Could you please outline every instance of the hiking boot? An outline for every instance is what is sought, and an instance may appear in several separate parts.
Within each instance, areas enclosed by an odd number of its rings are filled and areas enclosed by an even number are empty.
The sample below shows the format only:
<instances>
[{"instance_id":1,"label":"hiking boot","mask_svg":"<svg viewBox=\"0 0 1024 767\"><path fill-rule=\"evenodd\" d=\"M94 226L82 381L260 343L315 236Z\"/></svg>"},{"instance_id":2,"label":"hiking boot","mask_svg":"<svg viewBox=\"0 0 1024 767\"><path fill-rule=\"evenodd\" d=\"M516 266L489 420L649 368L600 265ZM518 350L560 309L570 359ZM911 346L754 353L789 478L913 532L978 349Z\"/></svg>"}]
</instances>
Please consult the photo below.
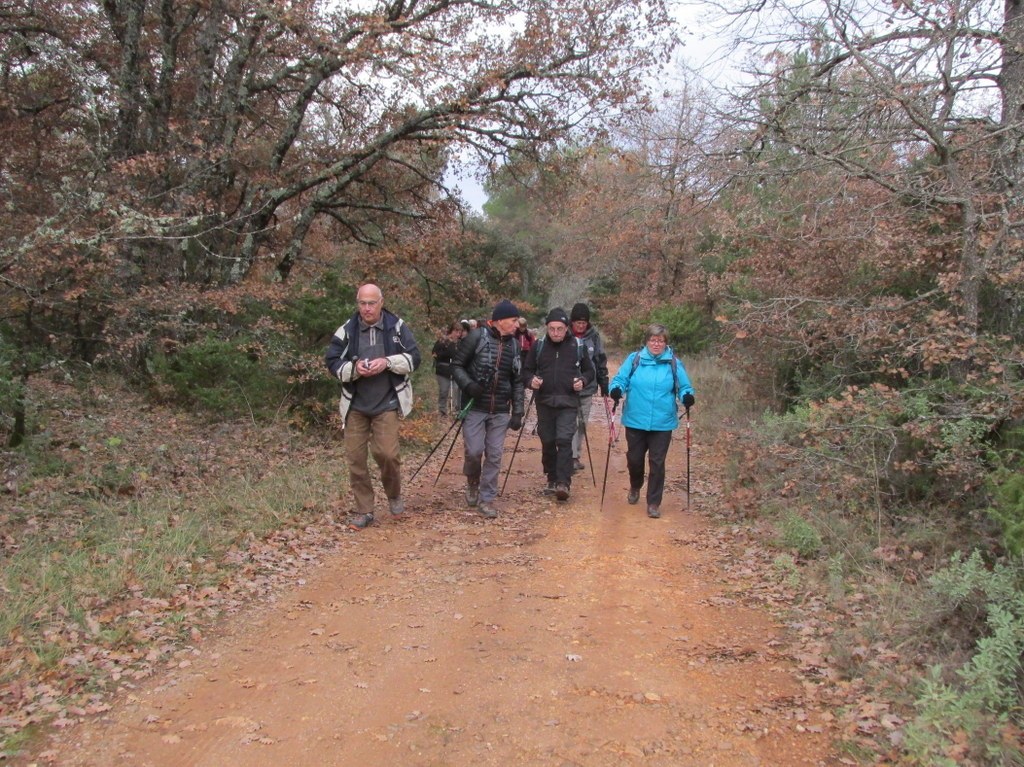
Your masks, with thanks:
<instances>
[{"instance_id":1,"label":"hiking boot","mask_svg":"<svg viewBox=\"0 0 1024 767\"><path fill-rule=\"evenodd\" d=\"M556 492L556 483L550 480L542 491L543 495L554 495Z\"/></svg>"},{"instance_id":2,"label":"hiking boot","mask_svg":"<svg viewBox=\"0 0 1024 767\"><path fill-rule=\"evenodd\" d=\"M630 487L627 497L627 504L634 505L638 502L640 493L640 488L634 488Z\"/></svg>"},{"instance_id":3,"label":"hiking boot","mask_svg":"<svg viewBox=\"0 0 1024 767\"><path fill-rule=\"evenodd\" d=\"M484 502L479 504L478 510L481 515L482 516L487 519L495 519L498 515L497 511L490 503Z\"/></svg>"},{"instance_id":4,"label":"hiking boot","mask_svg":"<svg viewBox=\"0 0 1024 767\"><path fill-rule=\"evenodd\" d=\"M574 458L573 463L573 471L575 472L582 471L585 467L581 460L577 458Z\"/></svg>"},{"instance_id":5,"label":"hiking boot","mask_svg":"<svg viewBox=\"0 0 1024 767\"><path fill-rule=\"evenodd\" d=\"M401 498L395 498L393 499L388 499L389 509L391 515L396 516L402 515L404 512L404 504Z\"/></svg>"},{"instance_id":6,"label":"hiking boot","mask_svg":"<svg viewBox=\"0 0 1024 767\"><path fill-rule=\"evenodd\" d=\"M558 483L555 487L555 496L558 500L563 501L567 500L569 497L569 487L562 483Z\"/></svg>"},{"instance_id":7,"label":"hiking boot","mask_svg":"<svg viewBox=\"0 0 1024 767\"><path fill-rule=\"evenodd\" d=\"M465 492L465 498L467 505L471 508L476 507L479 502L479 484L467 484Z\"/></svg>"},{"instance_id":8,"label":"hiking boot","mask_svg":"<svg viewBox=\"0 0 1024 767\"><path fill-rule=\"evenodd\" d=\"M366 514L355 514L349 517L347 525L351 529L356 530L363 529L371 525L374 521L374 516L371 512Z\"/></svg>"},{"instance_id":9,"label":"hiking boot","mask_svg":"<svg viewBox=\"0 0 1024 767\"><path fill-rule=\"evenodd\" d=\"M647 513L648 517L653 518L660 518L660 511L658 506L653 504L647 506Z\"/></svg>"}]
</instances>

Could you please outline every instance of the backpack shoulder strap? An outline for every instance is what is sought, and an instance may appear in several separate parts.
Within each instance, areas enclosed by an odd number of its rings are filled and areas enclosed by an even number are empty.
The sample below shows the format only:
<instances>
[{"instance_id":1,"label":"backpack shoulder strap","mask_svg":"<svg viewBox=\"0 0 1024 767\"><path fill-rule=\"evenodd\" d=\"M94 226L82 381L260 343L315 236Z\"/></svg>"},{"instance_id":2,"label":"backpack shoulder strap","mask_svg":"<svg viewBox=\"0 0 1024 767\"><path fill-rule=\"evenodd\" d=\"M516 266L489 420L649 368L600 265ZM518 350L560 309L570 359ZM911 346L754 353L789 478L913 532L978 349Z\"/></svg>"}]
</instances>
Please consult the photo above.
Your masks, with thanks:
<instances>
[{"instance_id":1,"label":"backpack shoulder strap","mask_svg":"<svg viewBox=\"0 0 1024 767\"><path fill-rule=\"evenodd\" d=\"M639 365L640 361L640 356L642 349L641 349L634 352L632 361L629 373L627 377L627 381L632 378Z\"/></svg>"}]
</instances>

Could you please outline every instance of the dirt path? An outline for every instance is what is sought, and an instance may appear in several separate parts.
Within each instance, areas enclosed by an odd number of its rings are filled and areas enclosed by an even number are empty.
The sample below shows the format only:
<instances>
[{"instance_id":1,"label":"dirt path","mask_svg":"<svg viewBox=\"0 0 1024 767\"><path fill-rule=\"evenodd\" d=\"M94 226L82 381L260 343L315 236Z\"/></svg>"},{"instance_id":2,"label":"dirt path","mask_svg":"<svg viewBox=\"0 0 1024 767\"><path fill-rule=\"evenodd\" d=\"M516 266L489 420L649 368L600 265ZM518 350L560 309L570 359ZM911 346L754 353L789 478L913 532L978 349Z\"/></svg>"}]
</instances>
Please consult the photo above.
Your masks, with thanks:
<instances>
[{"instance_id":1,"label":"dirt path","mask_svg":"<svg viewBox=\"0 0 1024 767\"><path fill-rule=\"evenodd\" d=\"M441 457L407 493L407 515L343 537L337 553L277 600L230 621L219 638L202 641L192 660L142 686L105 716L64 732L50 748L47 760L61 765L234 765L555 765L789 766L838 764L830 749L830 715L814 709L780 629L765 609L745 606L740 595L758 590L757 572L698 513L714 488L695 480L692 513L683 512L685 480L668 484L663 519L649 520L642 505L627 506L624 445L612 452L605 508L598 510L607 430L595 421L590 436L599 487L594 489L589 470L576 477L571 500L562 504L541 495L539 445L529 422L497 520L489 523L463 506L457 447L437 488L430 487ZM669 459L670 476L678 477L685 466L685 447L678 438Z\"/></svg>"}]
</instances>

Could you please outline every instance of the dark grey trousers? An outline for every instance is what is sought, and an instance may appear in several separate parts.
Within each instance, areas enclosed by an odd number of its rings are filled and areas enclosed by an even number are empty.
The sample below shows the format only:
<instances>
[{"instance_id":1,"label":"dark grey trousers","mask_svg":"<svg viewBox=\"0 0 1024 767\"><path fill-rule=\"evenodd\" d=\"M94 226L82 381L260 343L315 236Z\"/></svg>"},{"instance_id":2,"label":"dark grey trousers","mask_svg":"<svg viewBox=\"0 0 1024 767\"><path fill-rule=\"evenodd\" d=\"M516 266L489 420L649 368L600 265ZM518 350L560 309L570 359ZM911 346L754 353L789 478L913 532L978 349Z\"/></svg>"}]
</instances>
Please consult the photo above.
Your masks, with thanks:
<instances>
[{"instance_id":1,"label":"dark grey trousers","mask_svg":"<svg viewBox=\"0 0 1024 767\"><path fill-rule=\"evenodd\" d=\"M549 482L570 486L573 470L572 440L577 428L578 411L576 407L551 407L537 403L537 430L542 446L542 466Z\"/></svg>"}]
</instances>

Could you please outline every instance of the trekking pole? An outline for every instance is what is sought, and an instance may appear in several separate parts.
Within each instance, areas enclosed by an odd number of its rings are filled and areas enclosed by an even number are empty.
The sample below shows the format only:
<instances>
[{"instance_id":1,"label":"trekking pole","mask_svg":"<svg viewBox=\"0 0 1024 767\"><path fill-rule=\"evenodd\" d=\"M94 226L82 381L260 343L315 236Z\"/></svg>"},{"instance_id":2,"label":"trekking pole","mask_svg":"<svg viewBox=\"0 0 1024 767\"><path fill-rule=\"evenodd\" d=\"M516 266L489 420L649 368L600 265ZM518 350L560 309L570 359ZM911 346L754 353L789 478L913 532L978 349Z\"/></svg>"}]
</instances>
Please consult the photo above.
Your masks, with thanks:
<instances>
[{"instance_id":1,"label":"trekking pole","mask_svg":"<svg viewBox=\"0 0 1024 767\"><path fill-rule=\"evenodd\" d=\"M613 443L614 427L614 408L609 406L607 398L604 401L609 424L609 433L608 446L603 476L600 505L599 510L603 510L603 505L607 482L607 478L611 452Z\"/></svg>"},{"instance_id":2,"label":"trekking pole","mask_svg":"<svg viewBox=\"0 0 1024 767\"><path fill-rule=\"evenodd\" d=\"M433 484L435 487L441 475L449 458L460 433L466 416L474 401L471 398L464 407L458 414L456 423L459 425L457 429L440 468L434 480Z\"/></svg>"},{"instance_id":3,"label":"trekking pole","mask_svg":"<svg viewBox=\"0 0 1024 767\"><path fill-rule=\"evenodd\" d=\"M525 422L534 400L535 393L532 389L530 398L523 417L523 425L520 429L515 443L514 448L501 489L498 495L502 496L509 477L514 460L522 435L525 430Z\"/></svg>"},{"instance_id":4,"label":"trekking pole","mask_svg":"<svg viewBox=\"0 0 1024 767\"><path fill-rule=\"evenodd\" d=\"M594 471L586 425L582 426L584 441L588 458L588 464L590 465L592 477L593 485L596 489L596 476Z\"/></svg>"},{"instance_id":5,"label":"trekking pole","mask_svg":"<svg viewBox=\"0 0 1024 767\"><path fill-rule=\"evenodd\" d=\"M420 465L413 473L408 482L412 482L439 447L459 422L459 419L463 416L458 413L444 434L434 446Z\"/></svg>"},{"instance_id":6,"label":"trekking pole","mask_svg":"<svg viewBox=\"0 0 1024 767\"><path fill-rule=\"evenodd\" d=\"M687 473L686 488L686 508L688 512L690 508L690 462L691 440L691 431L690 412L689 407L685 407L686 423L686 469Z\"/></svg>"}]
</instances>

